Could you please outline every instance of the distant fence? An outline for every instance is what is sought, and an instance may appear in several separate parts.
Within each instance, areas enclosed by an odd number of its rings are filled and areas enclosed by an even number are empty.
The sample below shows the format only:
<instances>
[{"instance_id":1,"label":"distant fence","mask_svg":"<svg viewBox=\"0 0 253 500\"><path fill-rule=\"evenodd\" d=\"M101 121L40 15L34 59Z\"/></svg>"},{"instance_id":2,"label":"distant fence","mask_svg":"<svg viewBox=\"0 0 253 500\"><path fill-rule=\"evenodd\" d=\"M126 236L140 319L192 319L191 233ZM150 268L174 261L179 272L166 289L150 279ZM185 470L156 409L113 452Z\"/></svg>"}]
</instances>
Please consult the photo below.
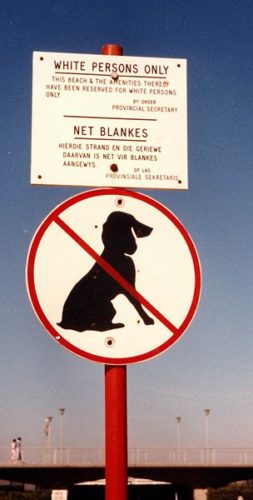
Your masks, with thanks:
<instances>
[{"instance_id":1,"label":"distant fence","mask_svg":"<svg viewBox=\"0 0 253 500\"><path fill-rule=\"evenodd\" d=\"M167 465L249 465L253 464L253 448L183 448L179 449L175 448L149 448L145 449L129 449L129 462L134 465L156 464Z\"/></svg>"},{"instance_id":2,"label":"distant fence","mask_svg":"<svg viewBox=\"0 0 253 500\"><path fill-rule=\"evenodd\" d=\"M169 448L131 448L128 450L129 460L129 465L221 465L253 465L253 448ZM22 463L30 465L104 465L105 461L104 448L56 448L26 447L22 450ZM10 448L0 448L0 465L10 464Z\"/></svg>"}]
</instances>

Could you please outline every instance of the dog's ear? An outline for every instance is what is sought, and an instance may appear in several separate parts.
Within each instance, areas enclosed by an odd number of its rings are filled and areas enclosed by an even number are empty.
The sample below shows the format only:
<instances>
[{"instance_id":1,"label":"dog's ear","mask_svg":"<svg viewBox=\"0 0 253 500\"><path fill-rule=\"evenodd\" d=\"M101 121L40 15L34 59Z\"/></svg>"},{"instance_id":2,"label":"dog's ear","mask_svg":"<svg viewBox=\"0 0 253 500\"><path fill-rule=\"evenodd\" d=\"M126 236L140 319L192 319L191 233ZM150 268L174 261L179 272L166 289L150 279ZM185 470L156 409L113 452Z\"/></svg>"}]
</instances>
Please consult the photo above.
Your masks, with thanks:
<instances>
[{"instance_id":1,"label":"dog's ear","mask_svg":"<svg viewBox=\"0 0 253 500\"><path fill-rule=\"evenodd\" d=\"M133 216L132 227L137 238L138 237L145 237L149 235L152 231L154 229L137 221Z\"/></svg>"}]
</instances>

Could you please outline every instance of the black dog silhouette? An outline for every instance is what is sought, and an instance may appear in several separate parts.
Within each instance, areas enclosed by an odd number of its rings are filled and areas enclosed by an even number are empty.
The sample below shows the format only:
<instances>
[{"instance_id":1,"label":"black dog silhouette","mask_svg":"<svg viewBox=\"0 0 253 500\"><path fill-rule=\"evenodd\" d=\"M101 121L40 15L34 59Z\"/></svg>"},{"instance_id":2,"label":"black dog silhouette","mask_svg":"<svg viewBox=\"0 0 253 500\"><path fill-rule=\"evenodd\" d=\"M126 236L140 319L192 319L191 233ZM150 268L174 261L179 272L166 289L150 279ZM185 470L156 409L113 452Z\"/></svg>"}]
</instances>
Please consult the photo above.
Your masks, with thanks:
<instances>
[{"instance_id":1,"label":"black dog silhouette","mask_svg":"<svg viewBox=\"0 0 253 500\"><path fill-rule=\"evenodd\" d=\"M153 324L154 320L145 312L141 304L129 293L109 274L96 262L88 273L80 279L70 292L63 307L62 320L58 325L65 329L70 329L78 331L92 330L99 331L105 331L126 326L122 323L112 323L116 311L111 301L119 294L124 294L135 308L146 325ZM101 257L108 263L123 277L134 287L135 285L135 266L133 261L130 256L136 251L137 247L133 232L138 237L143 237L147 236L151 233L152 228L139 222L131 215L127 213L114 211L110 214L103 225L102 240L104 244L104 248Z\"/></svg>"}]
</instances>

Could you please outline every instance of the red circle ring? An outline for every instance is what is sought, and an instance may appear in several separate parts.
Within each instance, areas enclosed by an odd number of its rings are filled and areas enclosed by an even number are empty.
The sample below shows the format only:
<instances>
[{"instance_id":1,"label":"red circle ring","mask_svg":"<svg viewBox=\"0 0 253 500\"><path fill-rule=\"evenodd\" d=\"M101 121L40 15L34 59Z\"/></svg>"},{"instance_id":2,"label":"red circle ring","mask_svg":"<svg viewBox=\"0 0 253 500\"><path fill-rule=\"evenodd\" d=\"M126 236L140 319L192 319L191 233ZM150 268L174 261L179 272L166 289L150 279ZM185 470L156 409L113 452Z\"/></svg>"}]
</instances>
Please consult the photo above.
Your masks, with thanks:
<instances>
[{"instance_id":1,"label":"red circle ring","mask_svg":"<svg viewBox=\"0 0 253 500\"><path fill-rule=\"evenodd\" d=\"M174 214L169 211L166 207L155 200L141 193L119 188L102 188L92 190L78 194L68 199L56 207L44 220L36 232L30 246L28 253L26 271L27 286L30 299L35 312L44 327L54 339L64 347L77 355L92 361L112 365L123 365L135 363L147 360L157 356L172 346L182 335L188 327L194 316L200 299L201 287L201 268L199 258L194 244L190 236L184 227ZM176 333L164 343L156 348L146 353L126 358L108 358L103 356L99 356L82 350L72 344L62 337L49 321L44 312L41 306L37 295L34 277L34 272L35 260L38 247L44 234L56 217L74 204L89 198L108 195L125 196L131 197L144 202L154 207L162 213L177 227L184 239L190 251L192 258L195 276L195 282L194 291L190 307L186 316Z\"/></svg>"}]
</instances>

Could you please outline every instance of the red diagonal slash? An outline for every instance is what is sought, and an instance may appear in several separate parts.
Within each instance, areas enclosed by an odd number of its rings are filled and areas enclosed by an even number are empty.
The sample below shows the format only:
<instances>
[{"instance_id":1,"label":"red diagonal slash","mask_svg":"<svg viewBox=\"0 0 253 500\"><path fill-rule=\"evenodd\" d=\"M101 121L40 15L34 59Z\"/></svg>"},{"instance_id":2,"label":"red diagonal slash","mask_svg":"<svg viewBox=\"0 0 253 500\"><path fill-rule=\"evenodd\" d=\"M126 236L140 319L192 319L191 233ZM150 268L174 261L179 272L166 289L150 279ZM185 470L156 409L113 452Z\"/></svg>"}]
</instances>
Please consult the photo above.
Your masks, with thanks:
<instances>
[{"instance_id":1,"label":"red diagonal slash","mask_svg":"<svg viewBox=\"0 0 253 500\"><path fill-rule=\"evenodd\" d=\"M54 220L71 238L85 250L94 260L128 292L145 307L162 323L175 335L178 335L179 332L177 328L165 317L149 302L117 271L104 259L93 249L67 224L59 217L57 215Z\"/></svg>"}]
</instances>

